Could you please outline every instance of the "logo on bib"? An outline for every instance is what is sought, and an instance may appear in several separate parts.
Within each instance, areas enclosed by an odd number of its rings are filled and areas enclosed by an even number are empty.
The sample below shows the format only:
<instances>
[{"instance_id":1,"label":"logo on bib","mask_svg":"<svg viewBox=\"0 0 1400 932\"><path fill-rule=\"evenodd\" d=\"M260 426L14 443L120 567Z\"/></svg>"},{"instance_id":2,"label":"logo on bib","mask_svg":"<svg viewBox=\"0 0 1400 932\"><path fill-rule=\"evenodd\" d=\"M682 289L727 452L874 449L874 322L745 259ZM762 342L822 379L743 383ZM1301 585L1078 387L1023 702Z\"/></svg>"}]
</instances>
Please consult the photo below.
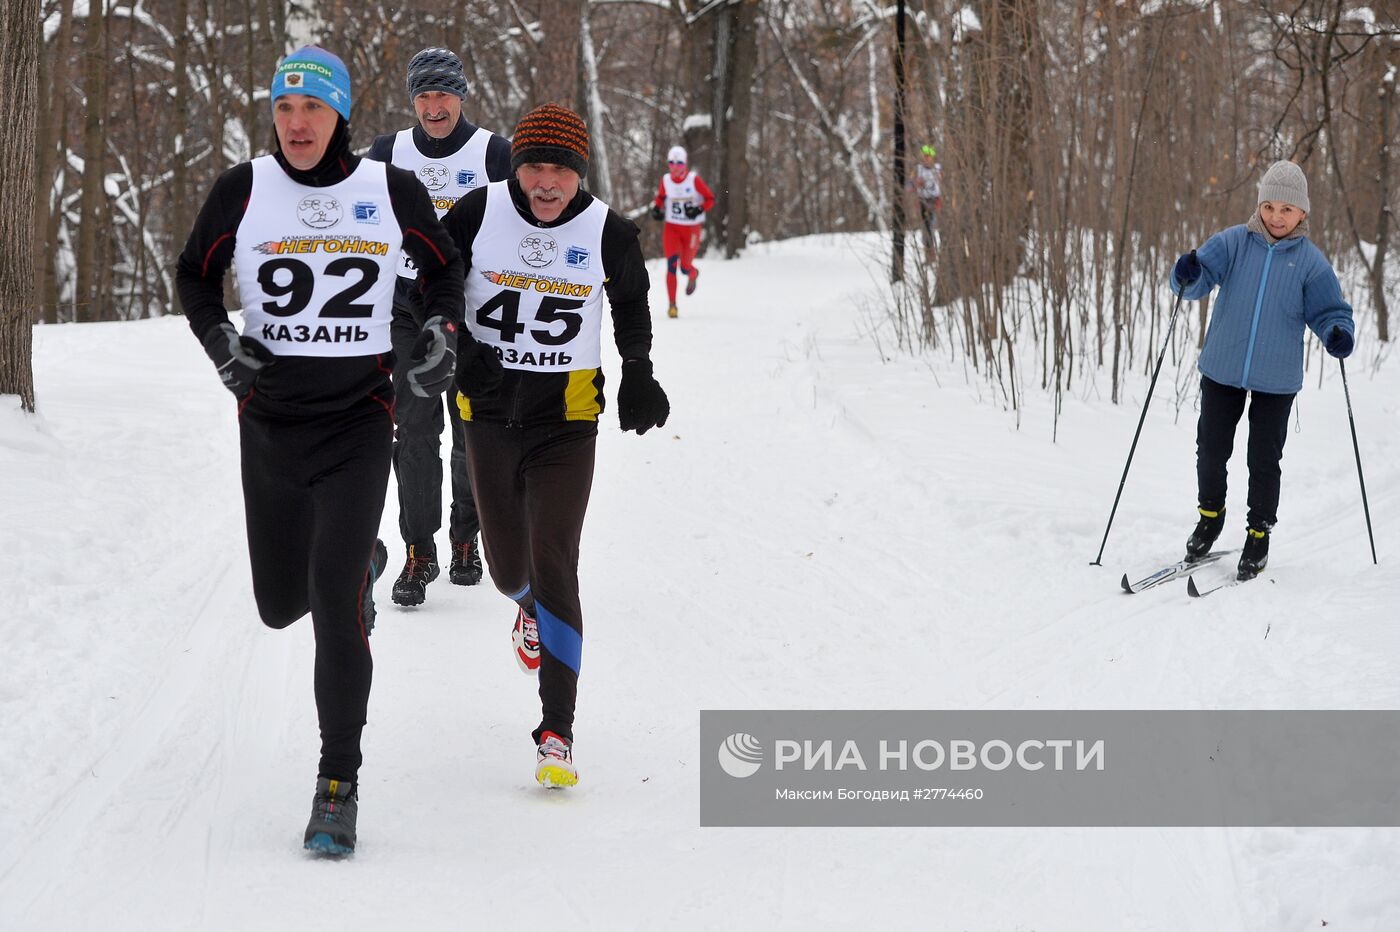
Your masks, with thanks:
<instances>
[{"instance_id":1,"label":"logo on bib","mask_svg":"<svg viewBox=\"0 0 1400 932\"><path fill-rule=\"evenodd\" d=\"M325 235L327 236L286 237L279 241L268 241L253 246L254 251L264 255L280 255L313 253L385 256L389 255L389 243L364 239L357 235Z\"/></svg>"},{"instance_id":2,"label":"logo on bib","mask_svg":"<svg viewBox=\"0 0 1400 932\"><path fill-rule=\"evenodd\" d=\"M587 298L593 293L593 284L573 282L561 277L544 277L512 270L499 272L488 270L479 270L481 275L493 285L524 292L531 291L546 294L577 298Z\"/></svg>"},{"instance_id":3,"label":"logo on bib","mask_svg":"<svg viewBox=\"0 0 1400 932\"><path fill-rule=\"evenodd\" d=\"M558 247L554 238L546 233L531 233L521 240L519 248L519 255L522 261L533 268L543 268L552 264L557 257Z\"/></svg>"},{"instance_id":4,"label":"logo on bib","mask_svg":"<svg viewBox=\"0 0 1400 932\"><path fill-rule=\"evenodd\" d=\"M367 223L376 225L380 223L380 215L378 205L372 202L356 202L353 206L353 212L355 220L362 223Z\"/></svg>"},{"instance_id":5,"label":"logo on bib","mask_svg":"<svg viewBox=\"0 0 1400 932\"><path fill-rule=\"evenodd\" d=\"M339 202L332 197L319 195L305 197L297 206L297 216L302 223L312 229L327 229L339 223L343 216L343 210Z\"/></svg>"},{"instance_id":6,"label":"logo on bib","mask_svg":"<svg viewBox=\"0 0 1400 932\"><path fill-rule=\"evenodd\" d=\"M566 250L565 257L565 261L568 266L579 269L585 269L589 268L590 253L587 249L577 246L571 246Z\"/></svg>"},{"instance_id":7,"label":"logo on bib","mask_svg":"<svg viewBox=\"0 0 1400 932\"><path fill-rule=\"evenodd\" d=\"M472 170L462 169L457 171L456 180L458 186L470 188L476 185L476 172Z\"/></svg>"},{"instance_id":8,"label":"logo on bib","mask_svg":"<svg viewBox=\"0 0 1400 932\"><path fill-rule=\"evenodd\" d=\"M447 167L439 163L429 163L418 169L418 174L423 185L431 192L436 192L441 190L448 184L449 174Z\"/></svg>"}]
</instances>

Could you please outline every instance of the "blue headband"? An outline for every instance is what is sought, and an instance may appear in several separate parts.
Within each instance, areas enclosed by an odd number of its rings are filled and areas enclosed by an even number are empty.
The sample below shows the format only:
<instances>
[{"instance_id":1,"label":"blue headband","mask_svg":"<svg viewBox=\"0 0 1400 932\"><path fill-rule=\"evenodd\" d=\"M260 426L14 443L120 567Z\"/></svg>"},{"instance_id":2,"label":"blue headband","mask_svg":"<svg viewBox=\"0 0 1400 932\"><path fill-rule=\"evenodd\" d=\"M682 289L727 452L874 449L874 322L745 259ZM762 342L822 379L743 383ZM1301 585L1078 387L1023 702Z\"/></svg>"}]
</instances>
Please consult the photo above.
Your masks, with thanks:
<instances>
[{"instance_id":1,"label":"blue headband","mask_svg":"<svg viewBox=\"0 0 1400 932\"><path fill-rule=\"evenodd\" d=\"M278 67L271 85L271 98L273 102L285 94L303 94L323 100L339 113L348 123L351 113L351 90L349 74L343 62L335 55L317 46L304 46L286 57Z\"/></svg>"}]
</instances>

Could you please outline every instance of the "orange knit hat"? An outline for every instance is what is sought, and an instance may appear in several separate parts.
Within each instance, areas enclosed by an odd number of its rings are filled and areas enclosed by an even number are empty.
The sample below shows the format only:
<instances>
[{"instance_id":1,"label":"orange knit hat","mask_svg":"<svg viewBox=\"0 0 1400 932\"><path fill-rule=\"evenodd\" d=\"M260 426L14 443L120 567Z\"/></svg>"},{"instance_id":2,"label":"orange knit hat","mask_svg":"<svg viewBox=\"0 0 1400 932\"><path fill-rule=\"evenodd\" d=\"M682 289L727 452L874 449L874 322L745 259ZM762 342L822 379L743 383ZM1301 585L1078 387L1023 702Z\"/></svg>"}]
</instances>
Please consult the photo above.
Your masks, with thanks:
<instances>
[{"instance_id":1,"label":"orange knit hat","mask_svg":"<svg viewBox=\"0 0 1400 932\"><path fill-rule=\"evenodd\" d=\"M511 166L513 171L526 163L548 163L566 166L582 176L586 175L589 155L589 139L586 125L580 116L567 108L554 104L544 104L527 113L516 126L512 142Z\"/></svg>"}]
</instances>

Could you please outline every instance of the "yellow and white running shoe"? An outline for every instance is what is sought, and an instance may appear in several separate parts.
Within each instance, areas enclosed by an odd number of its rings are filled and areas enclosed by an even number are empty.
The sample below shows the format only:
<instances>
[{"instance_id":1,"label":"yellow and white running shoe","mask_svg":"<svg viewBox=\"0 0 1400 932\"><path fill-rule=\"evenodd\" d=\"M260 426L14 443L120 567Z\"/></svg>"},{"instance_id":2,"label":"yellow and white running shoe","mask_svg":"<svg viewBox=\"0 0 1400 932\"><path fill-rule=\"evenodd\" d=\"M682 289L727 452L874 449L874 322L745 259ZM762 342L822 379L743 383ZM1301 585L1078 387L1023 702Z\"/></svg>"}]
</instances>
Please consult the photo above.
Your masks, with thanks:
<instances>
[{"instance_id":1,"label":"yellow and white running shoe","mask_svg":"<svg viewBox=\"0 0 1400 932\"><path fill-rule=\"evenodd\" d=\"M559 788L577 785L578 773L572 761L571 743L553 732L545 731L541 736L537 751L536 780L545 788Z\"/></svg>"}]
</instances>

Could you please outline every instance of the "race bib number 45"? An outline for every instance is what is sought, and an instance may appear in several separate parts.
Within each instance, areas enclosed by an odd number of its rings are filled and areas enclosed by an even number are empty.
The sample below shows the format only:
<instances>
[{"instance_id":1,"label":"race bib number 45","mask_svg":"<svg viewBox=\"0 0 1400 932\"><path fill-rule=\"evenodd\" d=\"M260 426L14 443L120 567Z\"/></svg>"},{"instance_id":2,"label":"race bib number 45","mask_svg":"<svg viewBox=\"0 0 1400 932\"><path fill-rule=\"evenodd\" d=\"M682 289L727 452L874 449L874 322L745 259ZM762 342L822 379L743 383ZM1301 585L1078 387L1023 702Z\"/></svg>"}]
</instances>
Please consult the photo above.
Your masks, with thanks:
<instances>
[{"instance_id":1,"label":"race bib number 45","mask_svg":"<svg viewBox=\"0 0 1400 932\"><path fill-rule=\"evenodd\" d=\"M542 347L563 346L574 340L583 325L583 316L576 311L584 306L585 301L549 295L543 298L536 308L533 321L523 323L520 319L521 292L503 289L476 311L476 322L482 327L497 331L496 350L503 361L521 366L568 366L573 359L564 351L532 350L520 351L512 346L502 345L515 343L518 337L527 333L532 342Z\"/></svg>"}]
</instances>

